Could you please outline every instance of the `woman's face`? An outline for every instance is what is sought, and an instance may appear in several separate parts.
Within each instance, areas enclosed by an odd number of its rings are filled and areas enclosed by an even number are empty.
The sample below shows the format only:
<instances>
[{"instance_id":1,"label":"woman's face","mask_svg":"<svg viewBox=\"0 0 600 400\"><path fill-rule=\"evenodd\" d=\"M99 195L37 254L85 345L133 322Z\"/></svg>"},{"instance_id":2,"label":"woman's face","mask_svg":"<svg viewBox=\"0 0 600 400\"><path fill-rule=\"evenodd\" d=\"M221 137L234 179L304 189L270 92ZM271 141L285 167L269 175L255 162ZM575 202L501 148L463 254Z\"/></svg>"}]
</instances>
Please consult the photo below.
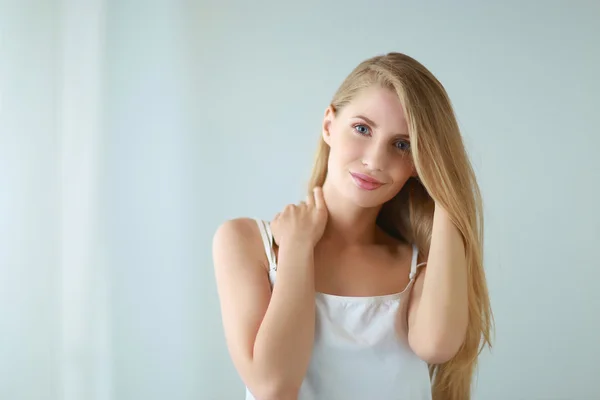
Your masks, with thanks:
<instances>
[{"instance_id":1,"label":"woman's face","mask_svg":"<svg viewBox=\"0 0 600 400\"><path fill-rule=\"evenodd\" d=\"M377 207L393 198L400 190L409 178L416 174L412 160L407 122L399 98L395 92L378 86L373 86L362 91L335 115L330 107L326 110L323 127L323 138L330 148L328 167L327 184L332 184L340 194L361 207Z\"/></svg>"}]
</instances>

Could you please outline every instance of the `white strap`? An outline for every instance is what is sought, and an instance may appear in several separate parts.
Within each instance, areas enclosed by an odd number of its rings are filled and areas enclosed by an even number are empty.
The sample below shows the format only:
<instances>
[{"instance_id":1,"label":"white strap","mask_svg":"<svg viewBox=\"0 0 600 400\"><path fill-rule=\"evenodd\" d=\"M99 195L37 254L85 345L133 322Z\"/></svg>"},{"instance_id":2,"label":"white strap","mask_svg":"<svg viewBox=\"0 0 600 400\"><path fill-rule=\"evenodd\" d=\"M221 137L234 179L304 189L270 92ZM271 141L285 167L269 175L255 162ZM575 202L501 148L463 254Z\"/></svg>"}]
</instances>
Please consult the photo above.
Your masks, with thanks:
<instances>
[{"instance_id":1,"label":"white strap","mask_svg":"<svg viewBox=\"0 0 600 400\"><path fill-rule=\"evenodd\" d=\"M269 264L270 270L276 270L276 259L274 250L272 245L273 241L273 237L269 226L266 222L260 219L256 219L259 228L263 243L265 251Z\"/></svg>"},{"instance_id":2,"label":"white strap","mask_svg":"<svg viewBox=\"0 0 600 400\"><path fill-rule=\"evenodd\" d=\"M417 246L414 244L411 246L413 247L413 251L411 265L411 269L409 277L411 281L412 280L414 279L417 273L419 267L423 266L427 264L426 262L423 262L417 265L418 254L418 250Z\"/></svg>"}]
</instances>

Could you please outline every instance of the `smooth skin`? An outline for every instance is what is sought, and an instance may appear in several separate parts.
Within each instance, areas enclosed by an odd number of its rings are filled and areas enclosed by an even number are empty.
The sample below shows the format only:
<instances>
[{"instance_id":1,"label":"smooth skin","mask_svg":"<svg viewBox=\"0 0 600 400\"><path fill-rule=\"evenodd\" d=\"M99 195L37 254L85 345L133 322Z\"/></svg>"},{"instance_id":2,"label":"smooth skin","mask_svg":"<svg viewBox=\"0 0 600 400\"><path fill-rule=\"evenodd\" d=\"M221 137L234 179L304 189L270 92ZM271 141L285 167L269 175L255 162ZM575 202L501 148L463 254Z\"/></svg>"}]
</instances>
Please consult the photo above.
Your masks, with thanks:
<instances>
[{"instance_id":1,"label":"smooth skin","mask_svg":"<svg viewBox=\"0 0 600 400\"><path fill-rule=\"evenodd\" d=\"M257 399L295 399L308 366L314 337L315 311L314 247L324 232L328 214L321 189L317 188L312 196L299 205L288 205L272 222L272 231L279 248L278 259L277 285L271 291L267 273L268 265L256 222L251 219L240 219L229 221L221 226L215 235L214 246L214 257L226 339L234 364L246 385Z\"/></svg>"},{"instance_id":2,"label":"smooth skin","mask_svg":"<svg viewBox=\"0 0 600 400\"><path fill-rule=\"evenodd\" d=\"M409 281L411 246L388 236L376 226L375 221L382 205L396 195L410 177L417 175L411 158L407 124L398 96L388 89L373 87L365 90L337 114L330 107L326 110L323 122L323 138L330 148L328 175L324 185L301 203L287 206L270 222L277 246L277 282L272 292L268 277L268 262L255 220L243 218L227 221L216 232L213 243L213 256L226 340L233 362L243 381L258 400L296 399L307 369L314 339L315 293L320 292L345 296L369 296L396 293L404 290ZM430 250L426 266L421 269L410 295L408 313L409 345L418 356L428 363L443 363L455 355L464 340L468 321L466 260L462 238L445 210L436 204ZM382 187L371 191L360 189L350 173L364 173L383 182Z\"/></svg>"}]
</instances>

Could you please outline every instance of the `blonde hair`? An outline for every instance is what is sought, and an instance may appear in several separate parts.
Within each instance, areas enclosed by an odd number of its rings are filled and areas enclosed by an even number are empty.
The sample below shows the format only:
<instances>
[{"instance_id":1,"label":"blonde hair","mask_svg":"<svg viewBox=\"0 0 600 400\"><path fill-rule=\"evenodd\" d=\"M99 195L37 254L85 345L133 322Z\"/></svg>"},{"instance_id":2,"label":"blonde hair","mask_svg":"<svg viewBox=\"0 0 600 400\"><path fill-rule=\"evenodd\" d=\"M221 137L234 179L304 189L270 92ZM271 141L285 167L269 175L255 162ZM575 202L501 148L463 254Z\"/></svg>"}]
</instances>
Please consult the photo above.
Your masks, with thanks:
<instances>
[{"instance_id":1,"label":"blonde hair","mask_svg":"<svg viewBox=\"0 0 600 400\"><path fill-rule=\"evenodd\" d=\"M426 257L429 252L435 202L445 208L461 233L465 246L468 274L468 300L469 322L465 340L458 352L452 359L443 364L429 366L434 400L468 400L471 396L471 388L478 357L486 344L491 348L491 334L493 319L483 265L483 215L481 194L463 142L450 100L442 84L419 61L400 53L391 53L368 59L360 63L343 82L333 97L331 105L336 114L354 98L359 91L373 85L378 85L396 92L402 104L408 125L412 157L419 179L411 178L393 199L384 204L377 220L378 225L394 236L417 245ZM308 189L325 184L329 147L321 137Z\"/></svg>"}]
</instances>

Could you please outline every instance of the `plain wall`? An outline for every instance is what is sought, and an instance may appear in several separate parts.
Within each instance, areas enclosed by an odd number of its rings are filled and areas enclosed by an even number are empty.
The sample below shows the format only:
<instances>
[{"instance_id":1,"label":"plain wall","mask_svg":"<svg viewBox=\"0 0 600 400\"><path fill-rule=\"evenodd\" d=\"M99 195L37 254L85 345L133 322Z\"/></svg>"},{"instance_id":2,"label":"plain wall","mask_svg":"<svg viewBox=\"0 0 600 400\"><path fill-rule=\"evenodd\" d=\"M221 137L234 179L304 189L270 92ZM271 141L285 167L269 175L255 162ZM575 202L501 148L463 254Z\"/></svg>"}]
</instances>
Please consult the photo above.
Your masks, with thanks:
<instances>
[{"instance_id":1,"label":"plain wall","mask_svg":"<svg viewBox=\"0 0 600 400\"><path fill-rule=\"evenodd\" d=\"M54 3L36 0L20 3L3 1L0 5L0 398L24 400L57 399L60 388L60 371L58 367L60 348L60 279L59 270L60 242L59 238L60 218L58 111L56 101L58 94L59 39L58 11Z\"/></svg>"},{"instance_id":2,"label":"plain wall","mask_svg":"<svg viewBox=\"0 0 600 400\"><path fill-rule=\"evenodd\" d=\"M270 218L288 203L303 199L326 105L343 78L363 59L390 51L405 52L425 64L444 84L452 100L486 201L486 269L497 326L495 348L482 354L474 400L553 399L585 400L600 397L600 388L596 383L600 321L599 268L595 243L600 239L598 134L600 97L599 3L589 1L505 2L497 4L462 1L451 5L380 2L296 3L197 2L95 1L105 13L101 54L98 63L102 93L97 109L101 140L95 142L94 205L94 254L100 258L80 267L105 279L84 290L107 293L95 298L91 311L106 310L102 319L70 318L73 330L64 330L65 286L78 272L73 263L66 270L61 255L85 224L76 225L64 244L59 228L75 218L64 205L64 132L60 58L63 17L56 3L34 1L2 3L0 25L0 398L63 400L65 358L60 345L78 328L98 328L109 333L101 353L83 352L85 365L99 365L94 356L106 362L103 380L80 380L79 385L101 385L88 400L109 399L242 399L243 386L229 358L223 336L211 256L212 235L224 220L240 216ZM97 343L86 337L79 345ZM79 177L75 163L71 175Z\"/></svg>"}]
</instances>

